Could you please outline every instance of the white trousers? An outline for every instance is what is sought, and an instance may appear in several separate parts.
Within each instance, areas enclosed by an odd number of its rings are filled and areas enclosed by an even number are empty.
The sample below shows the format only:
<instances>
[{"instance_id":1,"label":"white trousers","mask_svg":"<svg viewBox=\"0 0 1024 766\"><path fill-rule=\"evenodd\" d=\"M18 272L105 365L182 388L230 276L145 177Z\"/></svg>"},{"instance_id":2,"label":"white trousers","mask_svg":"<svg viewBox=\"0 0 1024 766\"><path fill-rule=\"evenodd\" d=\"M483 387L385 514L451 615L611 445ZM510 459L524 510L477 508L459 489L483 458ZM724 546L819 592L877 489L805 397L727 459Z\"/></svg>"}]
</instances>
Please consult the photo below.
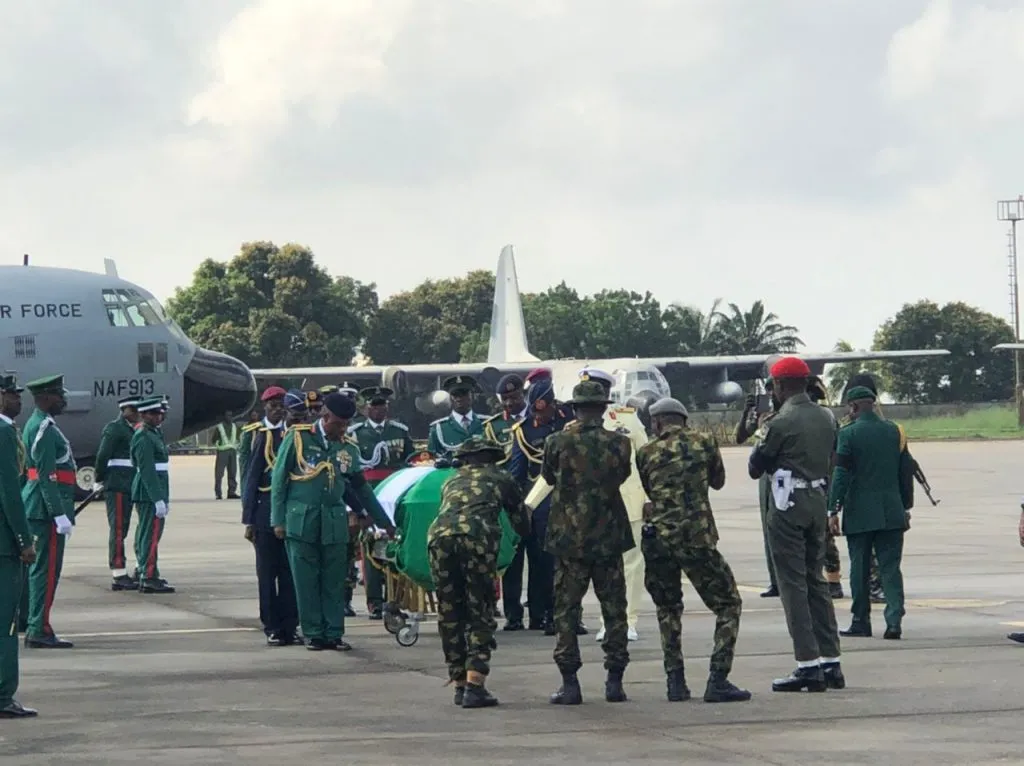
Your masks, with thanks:
<instances>
[{"instance_id":1,"label":"white trousers","mask_svg":"<svg viewBox=\"0 0 1024 766\"><path fill-rule=\"evenodd\" d=\"M645 564L641 549L641 530L644 523L642 519L630 523L635 543L635 547L623 554L623 559L627 596L627 618L628 626L635 629L638 621L638 609L645 592L644 580ZM600 621L601 629L604 629L603 615Z\"/></svg>"}]
</instances>

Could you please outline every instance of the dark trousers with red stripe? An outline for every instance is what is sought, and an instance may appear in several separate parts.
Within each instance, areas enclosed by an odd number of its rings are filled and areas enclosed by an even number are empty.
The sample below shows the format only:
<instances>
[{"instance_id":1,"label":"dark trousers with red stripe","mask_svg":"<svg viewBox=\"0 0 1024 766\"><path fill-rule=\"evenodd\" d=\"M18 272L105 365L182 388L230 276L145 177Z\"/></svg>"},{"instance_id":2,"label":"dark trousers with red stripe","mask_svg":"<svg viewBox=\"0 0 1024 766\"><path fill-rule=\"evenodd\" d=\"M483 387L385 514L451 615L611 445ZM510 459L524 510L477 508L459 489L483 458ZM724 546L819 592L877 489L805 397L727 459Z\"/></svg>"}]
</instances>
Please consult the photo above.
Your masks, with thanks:
<instances>
[{"instance_id":1,"label":"dark trousers with red stripe","mask_svg":"<svg viewBox=\"0 0 1024 766\"><path fill-rule=\"evenodd\" d=\"M51 521L28 520L29 528L35 542L37 557L29 571L29 613L26 635L33 637L53 636L54 632L50 623L50 615L62 569L66 537L57 533L55 524Z\"/></svg>"},{"instance_id":2,"label":"dark trousers with red stripe","mask_svg":"<svg viewBox=\"0 0 1024 766\"><path fill-rule=\"evenodd\" d=\"M127 566L125 543L131 524L132 503L129 493L106 491L105 498L109 530L108 545L108 561L110 570L125 570Z\"/></svg>"},{"instance_id":3,"label":"dark trousers with red stripe","mask_svg":"<svg viewBox=\"0 0 1024 766\"><path fill-rule=\"evenodd\" d=\"M158 566L158 549L160 540L164 531L166 519L156 518L155 504L144 502L137 503L138 517L135 539L135 547L138 564L138 571L142 580L156 580L161 578Z\"/></svg>"}]
</instances>

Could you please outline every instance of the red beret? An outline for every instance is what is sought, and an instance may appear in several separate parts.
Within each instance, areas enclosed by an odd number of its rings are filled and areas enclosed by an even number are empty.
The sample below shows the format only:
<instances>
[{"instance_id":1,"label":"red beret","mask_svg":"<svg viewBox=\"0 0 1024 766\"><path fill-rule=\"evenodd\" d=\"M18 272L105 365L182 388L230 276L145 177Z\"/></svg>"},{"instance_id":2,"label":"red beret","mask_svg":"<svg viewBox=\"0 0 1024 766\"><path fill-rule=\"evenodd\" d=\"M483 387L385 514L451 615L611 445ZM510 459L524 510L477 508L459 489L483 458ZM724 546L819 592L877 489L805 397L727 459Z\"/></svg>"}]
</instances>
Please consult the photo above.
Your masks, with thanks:
<instances>
[{"instance_id":1,"label":"red beret","mask_svg":"<svg viewBox=\"0 0 1024 766\"><path fill-rule=\"evenodd\" d=\"M785 357L774 364L770 371L770 376L774 379L789 379L808 378L812 375L808 366L803 360L796 357Z\"/></svg>"},{"instance_id":2,"label":"red beret","mask_svg":"<svg viewBox=\"0 0 1024 766\"><path fill-rule=\"evenodd\" d=\"M550 368L538 368L533 370L526 376L525 380L526 384L534 380L542 378L546 378L550 379L552 376L552 372Z\"/></svg>"},{"instance_id":3,"label":"red beret","mask_svg":"<svg viewBox=\"0 0 1024 766\"><path fill-rule=\"evenodd\" d=\"M266 402L278 398L284 399L287 392L282 388L278 386L271 386L264 391L261 397L261 401Z\"/></svg>"}]
</instances>

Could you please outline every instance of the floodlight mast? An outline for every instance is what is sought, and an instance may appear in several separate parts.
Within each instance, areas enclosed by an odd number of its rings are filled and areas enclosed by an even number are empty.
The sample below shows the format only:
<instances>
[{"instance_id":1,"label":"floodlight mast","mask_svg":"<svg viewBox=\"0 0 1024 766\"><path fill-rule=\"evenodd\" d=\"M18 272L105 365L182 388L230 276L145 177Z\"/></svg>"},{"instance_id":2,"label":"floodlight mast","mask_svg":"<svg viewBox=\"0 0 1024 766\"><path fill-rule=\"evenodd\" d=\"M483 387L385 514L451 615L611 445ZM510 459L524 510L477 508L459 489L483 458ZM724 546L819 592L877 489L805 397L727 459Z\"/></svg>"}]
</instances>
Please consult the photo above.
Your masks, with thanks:
<instances>
[{"instance_id":1,"label":"floodlight mast","mask_svg":"<svg viewBox=\"0 0 1024 766\"><path fill-rule=\"evenodd\" d=\"M1001 221L1007 221L1011 224L1008 235L1008 270L1010 293L1010 309L1013 321L1015 342L1020 343L1019 289L1017 251L1017 222L1024 219L1024 195L1020 195L1014 200L1005 200L997 202L997 218ZM1018 414L1018 425L1024 427L1024 408L1022 404L1021 365L1021 350L1014 350L1015 370L1014 378L1015 398Z\"/></svg>"}]
</instances>

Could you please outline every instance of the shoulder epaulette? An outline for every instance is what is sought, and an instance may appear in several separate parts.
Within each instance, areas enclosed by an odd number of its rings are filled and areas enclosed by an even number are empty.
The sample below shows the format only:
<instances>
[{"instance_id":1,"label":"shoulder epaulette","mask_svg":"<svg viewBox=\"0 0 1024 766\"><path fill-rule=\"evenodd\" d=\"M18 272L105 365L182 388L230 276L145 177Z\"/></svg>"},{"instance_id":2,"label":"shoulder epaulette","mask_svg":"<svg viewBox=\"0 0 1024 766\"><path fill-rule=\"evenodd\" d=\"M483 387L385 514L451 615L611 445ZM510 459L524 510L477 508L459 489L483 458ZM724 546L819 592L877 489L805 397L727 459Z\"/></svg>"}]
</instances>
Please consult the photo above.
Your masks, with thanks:
<instances>
[{"instance_id":1,"label":"shoulder epaulette","mask_svg":"<svg viewBox=\"0 0 1024 766\"><path fill-rule=\"evenodd\" d=\"M241 432L246 433L251 432L259 428L264 425L262 421L256 421L258 422L248 424L242 427Z\"/></svg>"},{"instance_id":2,"label":"shoulder epaulette","mask_svg":"<svg viewBox=\"0 0 1024 766\"><path fill-rule=\"evenodd\" d=\"M636 411L634 407L628 406L622 406L614 408L614 411L623 414L628 414L633 413Z\"/></svg>"},{"instance_id":3,"label":"shoulder epaulette","mask_svg":"<svg viewBox=\"0 0 1024 766\"><path fill-rule=\"evenodd\" d=\"M510 427L510 431L514 431L520 429L522 425L525 421L523 420L518 420Z\"/></svg>"},{"instance_id":4,"label":"shoulder epaulette","mask_svg":"<svg viewBox=\"0 0 1024 766\"><path fill-rule=\"evenodd\" d=\"M350 425L348 429L348 433L353 433L357 430L365 425L366 421L360 421L360 422Z\"/></svg>"},{"instance_id":5,"label":"shoulder epaulette","mask_svg":"<svg viewBox=\"0 0 1024 766\"><path fill-rule=\"evenodd\" d=\"M388 420L387 423L405 431L409 431L409 427L405 424L401 422L393 420Z\"/></svg>"},{"instance_id":6,"label":"shoulder epaulette","mask_svg":"<svg viewBox=\"0 0 1024 766\"><path fill-rule=\"evenodd\" d=\"M484 419L482 422L486 424L499 418L503 417L503 412L498 414L492 415Z\"/></svg>"},{"instance_id":7,"label":"shoulder epaulette","mask_svg":"<svg viewBox=\"0 0 1024 766\"><path fill-rule=\"evenodd\" d=\"M448 420L450 416L446 416L431 422L430 425L432 427L442 423L446 420Z\"/></svg>"},{"instance_id":8,"label":"shoulder epaulette","mask_svg":"<svg viewBox=\"0 0 1024 766\"><path fill-rule=\"evenodd\" d=\"M312 431L314 427L314 424L301 423L291 426L291 430L300 431Z\"/></svg>"},{"instance_id":9,"label":"shoulder epaulette","mask_svg":"<svg viewBox=\"0 0 1024 766\"><path fill-rule=\"evenodd\" d=\"M357 439L352 436L347 434L344 440L345 443L358 447L359 445Z\"/></svg>"}]
</instances>

